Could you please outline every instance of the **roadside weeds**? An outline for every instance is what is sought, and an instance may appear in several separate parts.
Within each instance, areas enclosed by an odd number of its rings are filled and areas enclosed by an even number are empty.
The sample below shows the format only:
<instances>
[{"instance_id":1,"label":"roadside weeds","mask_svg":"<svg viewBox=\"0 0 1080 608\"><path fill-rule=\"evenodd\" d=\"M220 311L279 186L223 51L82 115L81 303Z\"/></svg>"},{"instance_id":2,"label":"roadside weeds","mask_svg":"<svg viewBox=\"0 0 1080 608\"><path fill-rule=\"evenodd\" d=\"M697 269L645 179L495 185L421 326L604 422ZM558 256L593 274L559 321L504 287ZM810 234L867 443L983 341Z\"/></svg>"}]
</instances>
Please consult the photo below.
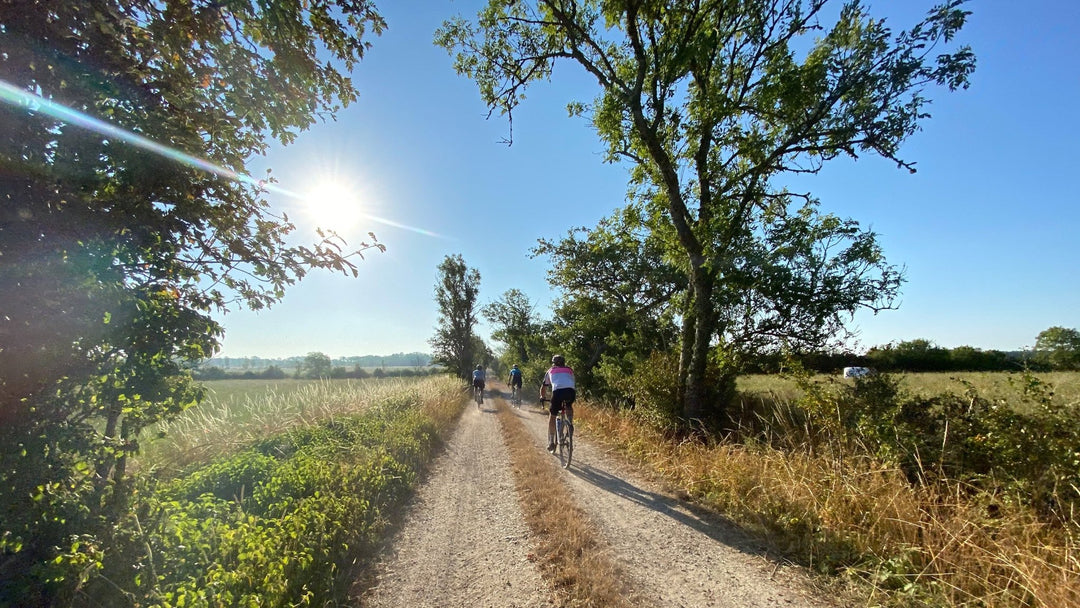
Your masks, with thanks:
<instances>
[{"instance_id":1,"label":"roadside weeds","mask_svg":"<svg viewBox=\"0 0 1080 608\"><path fill-rule=\"evenodd\" d=\"M525 427L502 398L495 400L499 421L508 450L519 498L526 522L536 538L535 560L543 576L552 586L563 607L629 607L633 604L626 598L629 588L615 565L608 557L606 548L584 511L575 504L562 475L562 469L554 465L552 458L537 445ZM519 411L530 412L527 407Z\"/></svg>"}]
</instances>

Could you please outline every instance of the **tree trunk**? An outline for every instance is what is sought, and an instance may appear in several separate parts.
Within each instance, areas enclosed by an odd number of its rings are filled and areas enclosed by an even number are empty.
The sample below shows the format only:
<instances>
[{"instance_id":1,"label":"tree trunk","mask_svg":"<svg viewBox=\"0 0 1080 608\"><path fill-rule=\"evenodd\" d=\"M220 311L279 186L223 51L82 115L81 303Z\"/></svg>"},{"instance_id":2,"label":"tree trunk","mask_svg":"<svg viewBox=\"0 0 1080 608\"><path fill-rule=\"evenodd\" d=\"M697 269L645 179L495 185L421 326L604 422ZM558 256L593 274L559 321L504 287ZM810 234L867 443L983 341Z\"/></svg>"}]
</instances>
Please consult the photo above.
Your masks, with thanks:
<instances>
[{"instance_id":1,"label":"tree trunk","mask_svg":"<svg viewBox=\"0 0 1080 608\"><path fill-rule=\"evenodd\" d=\"M695 320L693 292L693 288L690 284L687 294L682 315L683 319L682 323L678 383L678 398L680 403L685 403L686 387L693 353L695 330Z\"/></svg>"},{"instance_id":2,"label":"tree trunk","mask_svg":"<svg viewBox=\"0 0 1080 608\"><path fill-rule=\"evenodd\" d=\"M692 269L691 276L693 291L693 344L687 374L683 403L684 417L690 420L700 420L705 411L706 403L706 374L708 358L714 325L714 313L712 305L713 278L703 264L695 264Z\"/></svg>"}]
</instances>

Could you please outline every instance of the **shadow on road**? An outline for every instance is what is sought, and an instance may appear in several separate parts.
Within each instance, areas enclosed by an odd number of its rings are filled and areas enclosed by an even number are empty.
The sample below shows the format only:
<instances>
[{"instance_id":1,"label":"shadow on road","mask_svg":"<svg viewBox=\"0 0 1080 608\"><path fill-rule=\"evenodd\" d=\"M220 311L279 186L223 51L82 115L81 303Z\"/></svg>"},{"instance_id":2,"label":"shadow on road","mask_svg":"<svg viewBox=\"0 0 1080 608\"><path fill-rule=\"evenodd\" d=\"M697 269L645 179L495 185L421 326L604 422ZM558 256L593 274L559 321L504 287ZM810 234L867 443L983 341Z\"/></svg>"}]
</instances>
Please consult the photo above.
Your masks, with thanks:
<instances>
[{"instance_id":1,"label":"shadow on road","mask_svg":"<svg viewBox=\"0 0 1080 608\"><path fill-rule=\"evenodd\" d=\"M582 464L575 463L569 472L584 481L606 491L643 506L657 513L663 514L716 541L748 554L768 558L766 548L734 524L716 513L677 498L649 491L586 463Z\"/></svg>"},{"instance_id":2,"label":"shadow on road","mask_svg":"<svg viewBox=\"0 0 1080 608\"><path fill-rule=\"evenodd\" d=\"M643 506L653 511L667 516L710 538L748 554L767 558L767 549L747 533L721 515L687 501L663 494L648 491L608 472L577 460L569 470L571 474L601 489ZM492 390L490 396L503 399L516 415L523 417L527 414L547 416L548 412L535 400L524 400L520 408L510 407L510 391Z\"/></svg>"}]
</instances>

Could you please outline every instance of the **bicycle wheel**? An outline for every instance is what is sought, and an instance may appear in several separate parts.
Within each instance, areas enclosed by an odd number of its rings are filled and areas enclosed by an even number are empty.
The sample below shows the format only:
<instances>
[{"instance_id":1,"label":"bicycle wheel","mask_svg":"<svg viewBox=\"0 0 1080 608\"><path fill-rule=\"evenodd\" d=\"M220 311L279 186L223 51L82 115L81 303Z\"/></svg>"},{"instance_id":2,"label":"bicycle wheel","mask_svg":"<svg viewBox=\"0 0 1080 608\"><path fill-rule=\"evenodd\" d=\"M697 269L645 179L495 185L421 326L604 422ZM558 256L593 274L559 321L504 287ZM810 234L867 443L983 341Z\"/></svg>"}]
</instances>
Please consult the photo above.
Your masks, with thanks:
<instances>
[{"instance_id":1,"label":"bicycle wheel","mask_svg":"<svg viewBox=\"0 0 1080 608\"><path fill-rule=\"evenodd\" d=\"M569 468L572 460L573 450L573 425L568 421L564 422L565 445L565 459L564 468Z\"/></svg>"},{"instance_id":2,"label":"bicycle wheel","mask_svg":"<svg viewBox=\"0 0 1080 608\"><path fill-rule=\"evenodd\" d=\"M569 467L572 456L572 448L570 426L565 418L561 416L557 419L557 440L559 457L562 464L563 468Z\"/></svg>"}]
</instances>

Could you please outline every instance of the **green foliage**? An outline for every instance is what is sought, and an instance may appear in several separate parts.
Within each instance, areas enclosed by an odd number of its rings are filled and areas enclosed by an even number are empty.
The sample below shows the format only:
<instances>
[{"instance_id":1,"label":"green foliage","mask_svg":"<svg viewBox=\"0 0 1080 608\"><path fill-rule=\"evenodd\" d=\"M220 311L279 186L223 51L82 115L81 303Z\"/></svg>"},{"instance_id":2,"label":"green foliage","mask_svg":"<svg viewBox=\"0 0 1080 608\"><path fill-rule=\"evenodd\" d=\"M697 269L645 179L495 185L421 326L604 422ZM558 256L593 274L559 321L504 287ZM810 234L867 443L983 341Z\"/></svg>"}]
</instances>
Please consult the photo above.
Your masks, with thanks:
<instances>
[{"instance_id":1,"label":"green foliage","mask_svg":"<svg viewBox=\"0 0 1080 608\"><path fill-rule=\"evenodd\" d=\"M120 552L106 557L101 574L90 576L84 591L105 605L136 605L151 601L159 606L224 605L342 605L360 566L373 557L376 545L389 517L402 505L437 443L437 432L432 420L419 412L411 398L386 400L363 415L337 418L315 426L303 427L256 443L253 447L196 469L149 492L138 506L140 534L130 534Z\"/></svg>"},{"instance_id":2,"label":"green foliage","mask_svg":"<svg viewBox=\"0 0 1080 608\"><path fill-rule=\"evenodd\" d=\"M923 372L928 371L1014 371L1019 369L1023 363L1017 358L998 350L984 350L968 346L962 346L952 349L941 348L925 338L872 347L861 359L859 363L883 371Z\"/></svg>"},{"instance_id":3,"label":"green foliage","mask_svg":"<svg viewBox=\"0 0 1080 608\"><path fill-rule=\"evenodd\" d=\"M597 368L597 376L624 398L627 405L631 406L635 415L646 423L663 430L674 430L682 426L678 376L678 358L669 354L655 353L643 360L631 362L628 366L607 358Z\"/></svg>"},{"instance_id":4,"label":"green foliage","mask_svg":"<svg viewBox=\"0 0 1080 608\"><path fill-rule=\"evenodd\" d=\"M312 352L307 354L298 368L297 373L298 377L301 377L314 379L331 377L333 370L332 362L329 356L320 352Z\"/></svg>"},{"instance_id":5,"label":"green foliage","mask_svg":"<svg viewBox=\"0 0 1080 608\"><path fill-rule=\"evenodd\" d=\"M664 258L660 242L643 229L638 209L630 206L603 220L594 229L573 229L557 242L541 239L532 252L533 257L544 256L549 259L548 279L564 296L555 304L555 315L550 332L550 350L562 352L574 362L577 384L594 395L614 399L619 396L610 383L613 366L624 373L653 352L669 350L676 343L675 310L672 300L685 282L685 276ZM608 373L600 373L596 367L606 361Z\"/></svg>"},{"instance_id":6,"label":"green foliage","mask_svg":"<svg viewBox=\"0 0 1080 608\"><path fill-rule=\"evenodd\" d=\"M126 144L124 138L95 132L76 120L56 117L45 103L0 106L0 163L4 168L0 191L0 333L0 526L6 556L0 566L0 587L26 605L61 603L93 566L84 562L109 544L116 523L125 516L130 488L126 460L138 450L140 430L196 404L202 395L186 371L186 362L204 359L217 349L222 330L212 313L238 305L259 309L279 301L287 287L316 267L355 275L355 267L337 235L323 234L311 245L293 244L293 224L270 210L264 183L240 179L248 159L267 150L269 137L287 143L316 120L330 118L357 94L346 75L367 48L363 35L383 30L383 21L368 1L154 2L149 0L13 1L3 6L0 72L8 85L174 148L171 158ZM48 576L34 573L48 563Z\"/></svg>"},{"instance_id":7,"label":"green foliage","mask_svg":"<svg viewBox=\"0 0 1080 608\"><path fill-rule=\"evenodd\" d=\"M678 377L679 358L675 353L654 352L643 358L626 358L616 359L605 356L597 370L597 375L621 397L615 403L632 408L634 415L645 423L663 431L680 433L690 430L701 431L700 424L715 430L728 431L727 420L704 419L692 421L684 418L679 397L681 388ZM708 370L708 388L707 399L713 401L728 402L735 396L735 378L725 373L725 366L717 361L710 363Z\"/></svg>"},{"instance_id":8,"label":"green foliage","mask_svg":"<svg viewBox=\"0 0 1080 608\"><path fill-rule=\"evenodd\" d=\"M1028 372L1013 377L1014 392L1006 397L985 398L971 382L958 380L963 390L926 396L902 390L899 377L881 373L855 379L853 383L811 382L807 374L797 374L803 394L799 401L821 440L840 442L847 452L860 445L882 460L900 467L913 483L960 482L989 494L1003 493L1013 500L1031 505L1046 515L1069 521L1080 502L1080 410L1057 397L1049 385Z\"/></svg>"},{"instance_id":9,"label":"green foliage","mask_svg":"<svg viewBox=\"0 0 1080 608\"><path fill-rule=\"evenodd\" d=\"M949 365L950 354L948 350L937 346L927 339L915 339L873 348L868 351L866 355L867 361L877 369L915 372L948 369Z\"/></svg>"},{"instance_id":10,"label":"green foliage","mask_svg":"<svg viewBox=\"0 0 1080 608\"><path fill-rule=\"evenodd\" d=\"M725 403L707 402L706 377L710 359L737 365L739 342L755 345L765 342L817 343L830 336L844 315L864 306L877 310L891 306L902 279L901 270L886 264L873 233L859 228L856 222L818 213L813 197L793 194L778 185L783 174L820 172L825 162L842 155L877 154L913 171L913 164L899 158L899 147L927 119L925 89L934 84L953 89L966 87L976 61L969 47L944 50L963 26L968 14L956 0L931 10L922 22L896 34L857 1L845 2L832 25L823 21L826 0L751 0L737 3L631 2L490 0L472 22L461 18L445 22L435 42L455 54L456 71L474 80L488 107L511 116L531 83L551 78L556 61L574 61L595 79L601 89L591 105L570 103L571 116L591 112L591 124L607 148L609 161L626 160L632 164L631 194L643 205L645 225L686 278L681 311L683 348L679 373L685 417L698 419L706 406L724 408ZM717 341L722 354L710 355Z\"/></svg>"},{"instance_id":11,"label":"green foliage","mask_svg":"<svg viewBox=\"0 0 1080 608\"><path fill-rule=\"evenodd\" d=\"M466 379L471 378L471 371L487 349L474 333L477 317L476 305L479 292L480 276L478 270L468 268L461 255L457 254L452 256L448 255L439 266L439 278L435 288L435 299L439 309L439 319L435 334L428 342L432 347L432 362L443 366L459 378Z\"/></svg>"},{"instance_id":12,"label":"green foliage","mask_svg":"<svg viewBox=\"0 0 1080 608\"><path fill-rule=\"evenodd\" d=\"M1059 327L1052 327L1041 332L1037 337L1035 347L1035 360L1050 369L1055 370L1080 370L1080 331Z\"/></svg>"},{"instance_id":13,"label":"green foliage","mask_svg":"<svg viewBox=\"0 0 1080 608\"><path fill-rule=\"evenodd\" d=\"M523 292L515 288L506 291L500 299L485 306L481 311L483 315L493 326L492 337L507 346L501 361L503 369L508 370L515 364L521 365L530 360L543 357L546 352L544 345L546 329L543 323L538 319L534 305Z\"/></svg>"},{"instance_id":14,"label":"green foliage","mask_svg":"<svg viewBox=\"0 0 1080 608\"><path fill-rule=\"evenodd\" d=\"M260 378L273 380L278 379L284 379L286 376L285 372L279 367L275 365L271 365L260 374Z\"/></svg>"}]
</instances>

